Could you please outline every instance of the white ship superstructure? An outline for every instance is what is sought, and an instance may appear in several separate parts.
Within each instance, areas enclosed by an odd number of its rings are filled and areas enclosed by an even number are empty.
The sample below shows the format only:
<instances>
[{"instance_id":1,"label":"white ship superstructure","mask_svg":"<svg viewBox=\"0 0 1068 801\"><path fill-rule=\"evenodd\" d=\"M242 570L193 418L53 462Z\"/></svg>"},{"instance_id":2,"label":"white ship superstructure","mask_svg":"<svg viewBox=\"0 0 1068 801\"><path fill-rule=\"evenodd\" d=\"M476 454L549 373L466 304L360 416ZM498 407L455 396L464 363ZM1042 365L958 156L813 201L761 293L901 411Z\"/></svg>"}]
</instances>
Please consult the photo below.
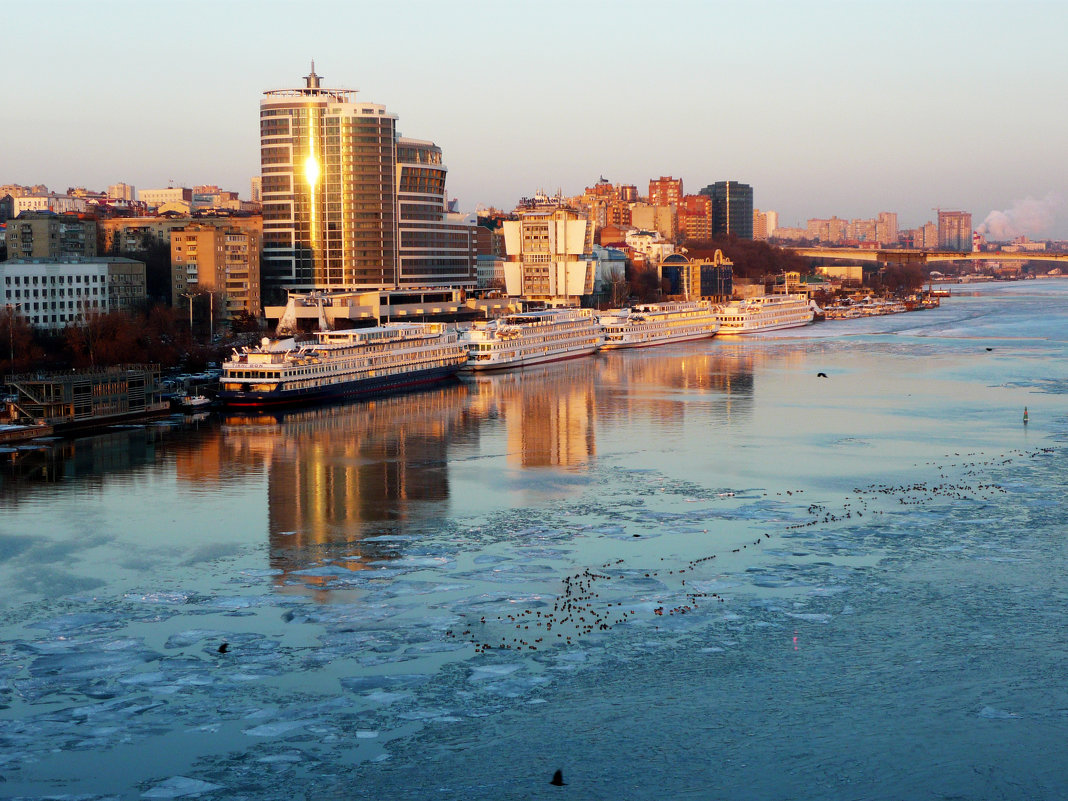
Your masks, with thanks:
<instances>
[{"instance_id":1,"label":"white ship superstructure","mask_svg":"<svg viewBox=\"0 0 1068 801\"><path fill-rule=\"evenodd\" d=\"M715 307L707 301L680 301L636 306L632 308L609 310L601 314L600 321L605 331L604 349L654 346L667 343L712 337L719 329L720 325Z\"/></svg>"},{"instance_id":2,"label":"white ship superstructure","mask_svg":"<svg viewBox=\"0 0 1068 801\"><path fill-rule=\"evenodd\" d=\"M721 335L738 335L798 327L810 324L814 318L816 305L803 295L764 295L731 302L721 306L718 315Z\"/></svg>"},{"instance_id":3,"label":"white ship superstructure","mask_svg":"<svg viewBox=\"0 0 1068 801\"><path fill-rule=\"evenodd\" d=\"M299 345L292 339L272 341L265 339L260 347L234 351L233 357L224 363L218 398L227 405L256 407L315 402L344 396L379 393L440 380L456 372L465 361L467 352L457 333L440 323L387 323L371 328L316 332L316 342Z\"/></svg>"},{"instance_id":4,"label":"white ship superstructure","mask_svg":"<svg viewBox=\"0 0 1068 801\"><path fill-rule=\"evenodd\" d=\"M481 371L526 366L589 355L599 350L604 341L604 333L592 309L562 308L518 313L484 323L477 323L460 336L468 351L467 361L462 370Z\"/></svg>"}]
</instances>

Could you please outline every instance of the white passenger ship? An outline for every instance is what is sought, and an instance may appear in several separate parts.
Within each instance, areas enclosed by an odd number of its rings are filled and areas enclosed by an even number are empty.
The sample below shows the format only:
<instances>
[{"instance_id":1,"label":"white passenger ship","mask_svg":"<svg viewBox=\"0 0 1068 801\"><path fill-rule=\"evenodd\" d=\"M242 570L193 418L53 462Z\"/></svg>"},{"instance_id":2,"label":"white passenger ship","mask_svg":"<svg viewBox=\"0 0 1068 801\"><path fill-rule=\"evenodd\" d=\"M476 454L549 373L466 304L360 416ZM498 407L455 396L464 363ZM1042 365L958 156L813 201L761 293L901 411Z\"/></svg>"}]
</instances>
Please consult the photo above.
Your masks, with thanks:
<instances>
[{"instance_id":1,"label":"white passenger ship","mask_svg":"<svg viewBox=\"0 0 1068 801\"><path fill-rule=\"evenodd\" d=\"M816 308L815 303L810 301L803 295L764 295L731 302L721 306L718 315L721 335L731 335L746 334L804 326L813 321Z\"/></svg>"},{"instance_id":2,"label":"white passenger ship","mask_svg":"<svg viewBox=\"0 0 1068 801\"><path fill-rule=\"evenodd\" d=\"M600 349L604 341L604 333L592 309L581 308L563 308L517 313L485 323L478 323L462 333L461 338L468 350L467 362L462 369L469 371L481 371L526 366L590 355Z\"/></svg>"},{"instance_id":3,"label":"white passenger ship","mask_svg":"<svg viewBox=\"0 0 1068 801\"><path fill-rule=\"evenodd\" d=\"M347 396L386 392L441 380L455 373L465 361L467 352L457 333L440 323L387 323L371 328L316 332L316 342L297 345L293 339L271 341L265 338L260 347L235 350L232 358L224 363L218 398L226 405L236 407L262 407L316 402Z\"/></svg>"},{"instance_id":4,"label":"white passenger ship","mask_svg":"<svg viewBox=\"0 0 1068 801\"><path fill-rule=\"evenodd\" d=\"M719 330L720 325L715 308L708 301L680 301L641 305L627 309L612 309L601 314L600 321L605 331L604 349L654 346L667 343L712 337Z\"/></svg>"}]
</instances>

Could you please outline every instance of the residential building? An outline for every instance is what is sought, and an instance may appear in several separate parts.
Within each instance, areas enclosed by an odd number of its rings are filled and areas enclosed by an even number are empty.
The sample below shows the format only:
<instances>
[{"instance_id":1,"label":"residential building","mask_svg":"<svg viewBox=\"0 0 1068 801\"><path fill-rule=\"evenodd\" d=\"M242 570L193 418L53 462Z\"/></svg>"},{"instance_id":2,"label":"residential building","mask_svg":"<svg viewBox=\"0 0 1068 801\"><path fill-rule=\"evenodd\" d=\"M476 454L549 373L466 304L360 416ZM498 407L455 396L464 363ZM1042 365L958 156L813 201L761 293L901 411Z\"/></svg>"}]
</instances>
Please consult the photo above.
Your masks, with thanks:
<instances>
[{"instance_id":1,"label":"residential building","mask_svg":"<svg viewBox=\"0 0 1068 801\"><path fill-rule=\"evenodd\" d=\"M573 208L542 204L517 211L518 220L507 220L502 223L508 260L505 266L506 294L549 305L577 305L580 296L592 294L594 285L595 261L592 256L593 226L586 217Z\"/></svg>"},{"instance_id":2,"label":"residential building","mask_svg":"<svg viewBox=\"0 0 1068 801\"><path fill-rule=\"evenodd\" d=\"M712 238L714 229L713 220L713 205L710 197L703 195L685 195L679 199L677 206L677 225L679 237L689 240L706 240Z\"/></svg>"},{"instance_id":3,"label":"residential building","mask_svg":"<svg viewBox=\"0 0 1068 801\"><path fill-rule=\"evenodd\" d=\"M262 176L255 176L250 179L250 201L259 204L262 200Z\"/></svg>"},{"instance_id":4,"label":"residential building","mask_svg":"<svg viewBox=\"0 0 1068 801\"><path fill-rule=\"evenodd\" d=\"M877 215L876 222L876 239L880 245L893 245L897 243L899 238L898 223L898 214L890 212L881 212Z\"/></svg>"},{"instance_id":5,"label":"residential building","mask_svg":"<svg viewBox=\"0 0 1068 801\"><path fill-rule=\"evenodd\" d=\"M714 234L718 236L725 235L733 235L741 239L753 239L753 190L750 185L726 179L707 186L699 192L711 198L713 206Z\"/></svg>"},{"instance_id":6,"label":"residential building","mask_svg":"<svg viewBox=\"0 0 1068 801\"><path fill-rule=\"evenodd\" d=\"M72 324L84 324L87 315L107 313L113 311L133 311L146 301L145 266L143 262L122 258L53 260L45 259L19 259L0 263L0 286L2 290L2 305L12 305L33 326L55 331Z\"/></svg>"},{"instance_id":7,"label":"residential building","mask_svg":"<svg viewBox=\"0 0 1068 801\"><path fill-rule=\"evenodd\" d=\"M765 241L775 235L775 232L778 226L778 214L774 211L762 211L758 209L754 209L753 218L753 240Z\"/></svg>"},{"instance_id":8,"label":"residential building","mask_svg":"<svg viewBox=\"0 0 1068 801\"><path fill-rule=\"evenodd\" d=\"M972 216L970 212L956 211L946 211L938 210L938 248L946 250L966 252L972 250Z\"/></svg>"},{"instance_id":9,"label":"residential building","mask_svg":"<svg viewBox=\"0 0 1068 801\"><path fill-rule=\"evenodd\" d=\"M24 258L59 259L66 256L81 257L95 257L97 253L97 226L95 220L83 219L73 214L58 215L46 212L24 212L15 219L9 220L6 229L7 259Z\"/></svg>"},{"instance_id":10,"label":"residential building","mask_svg":"<svg viewBox=\"0 0 1068 801\"><path fill-rule=\"evenodd\" d=\"M675 246L673 242L665 238L657 231L636 229L628 232L625 238L625 242L634 255L635 261L644 263L653 266L658 266L664 259L675 251Z\"/></svg>"},{"instance_id":11,"label":"residential building","mask_svg":"<svg viewBox=\"0 0 1068 801\"><path fill-rule=\"evenodd\" d=\"M630 226L658 232L665 239L674 240L677 230L676 209L668 205L655 206L647 203L631 203Z\"/></svg>"},{"instance_id":12,"label":"residential building","mask_svg":"<svg viewBox=\"0 0 1068 801\"><path fill-rule=\"evenodd\" d=\"M114 200L119 200L128 202L132 202L136 200L136 191L134 186L119 182L120 183L109 186L106 194L109 199Z\"/></svg>"},{"instance_id":13,"label":"residential building","mask_svg":"<svg viewBox=\"0 0 1068 801\"><path fill-rule=\"evenodd\" d=\"M828 219L815 218L807 220L807 239L815 240L823 244L841 244L848 238L848 221L833 216Z\"/></svg>"},{"instance_id":14,"label":"residential building","mask_svg":"<svg viewBox=\"0 0 1068 801\"><path fill-rule=\"evenodd\" d=\"M648 201L651 206L667 206L678 204L683 196L683 180L662 176L658 179L650 179L649 184L649 190Z\"/></svg>"},{"instance_id":15,"label":"residential building","mask_svg":"<svg viewBox=\"0 0 1068 801\"><path fill-rule=\"evenodd\" d=\"M180 297L192 293L211 293L217 300L212 308L215 319L232 317L242 311L258 317L262 307L260 293L260 236L258 231L199 223L172 230L170 238L171 258L172 306L181 306Z\"/></svg>"},{"instance_id":16,"label":"residential building","mask_svg":"<svg viewBox=\"0 0 1068 801\"><path fill-rule=\"evenodd\" d=\"M235 216L189 217L126 217L106 219L98 221L104 253L130 253L143 252L152 246L169 246L172 231L194 224L237 228L243 231L253 231L260 235L262 228L262 218L258 216Z\"/></svg>"}]
</instances>

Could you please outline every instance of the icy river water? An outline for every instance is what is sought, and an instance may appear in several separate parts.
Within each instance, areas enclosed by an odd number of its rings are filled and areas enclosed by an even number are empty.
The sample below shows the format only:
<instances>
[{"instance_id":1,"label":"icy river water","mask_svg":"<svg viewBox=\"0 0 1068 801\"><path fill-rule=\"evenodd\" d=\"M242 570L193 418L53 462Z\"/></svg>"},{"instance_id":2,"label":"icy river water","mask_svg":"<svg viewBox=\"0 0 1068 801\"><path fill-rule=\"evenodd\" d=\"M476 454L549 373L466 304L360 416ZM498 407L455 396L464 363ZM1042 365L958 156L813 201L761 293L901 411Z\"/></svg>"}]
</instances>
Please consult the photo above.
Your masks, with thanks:
<instances>
[{"instance_id":1,"label":"icy river water","mask_svg":"<svg viewBox=\"0 0 1068 801\"><path fill-rule=\"evenodd\" d=\"M224 417L123 428L21 454L0 464L0 794L5 798L401 799L1058 799L1068 797L1068 512L1068 280L959 286L938 310L825 324L748 339L721 339L598 356L386 399L295 412L276 418Z\"/></svg>"}]
</instances>

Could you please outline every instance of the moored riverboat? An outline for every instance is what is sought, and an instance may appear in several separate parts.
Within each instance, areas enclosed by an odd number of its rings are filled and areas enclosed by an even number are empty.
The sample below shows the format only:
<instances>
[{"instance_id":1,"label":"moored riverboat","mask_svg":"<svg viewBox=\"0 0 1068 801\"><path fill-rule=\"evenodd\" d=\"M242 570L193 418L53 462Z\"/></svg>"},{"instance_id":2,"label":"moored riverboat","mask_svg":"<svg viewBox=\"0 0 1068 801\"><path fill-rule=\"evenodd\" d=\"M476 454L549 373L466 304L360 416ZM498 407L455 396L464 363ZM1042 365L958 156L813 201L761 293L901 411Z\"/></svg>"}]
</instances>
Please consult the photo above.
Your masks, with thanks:
<instances>
[{"instance_id":1,"label":"moored riverboat","mask_svg":"<svg viewBox=\"0 0 1068 801\"><path fill-rule=\"evenodd\" d=\"M316 332L314 342L298 345L293 338L274 341L265 338L259 347L235 350L232 358L224 363L218 396L219 402L231 407L266 407L320 402L343 397L383 393L440 381L454 374L465 361L466 351L456 332L439 323L387 323L371 328Z\"/></svg>"},{"instance_id":2,"label":"moored riverboat","mask_svg":"<svg viewBox=\"0 0 1068 801\"><path fill-rule=\"evenodd\" d=\"M580 308L560 308L517 313L484 323L477 323L461 334L461 340L467 350L467 359L462 369L466 371L482 371L527 366L590 355L600 349L604 342L604 332L592 310Z\"/></svg>"},{"instance_id":3,"label":"moored riverboat","mask_svg":"<svg viewBox=\"0 0 1068 801\"><path fill-rule=\"evenodd\" d=\"M720 325L716 310L708 301L678 301L635 306L631 308L609 310L601 314L599 319L605 333L604 349L643 347L711 337L719 330Z\"/></svg>"},{"instance_id":4,"label":"moored riverboat","mask_svg":"<svg viewBox=\"0 0 1068 801\"><path fill-rule=\"evenodd\" d=\"M762 295L728 303L719 308L720 335L734 335L754 333L798 327L810 324L815 317L816 304L803 295Z\"/></svg>"}]
</instances>

